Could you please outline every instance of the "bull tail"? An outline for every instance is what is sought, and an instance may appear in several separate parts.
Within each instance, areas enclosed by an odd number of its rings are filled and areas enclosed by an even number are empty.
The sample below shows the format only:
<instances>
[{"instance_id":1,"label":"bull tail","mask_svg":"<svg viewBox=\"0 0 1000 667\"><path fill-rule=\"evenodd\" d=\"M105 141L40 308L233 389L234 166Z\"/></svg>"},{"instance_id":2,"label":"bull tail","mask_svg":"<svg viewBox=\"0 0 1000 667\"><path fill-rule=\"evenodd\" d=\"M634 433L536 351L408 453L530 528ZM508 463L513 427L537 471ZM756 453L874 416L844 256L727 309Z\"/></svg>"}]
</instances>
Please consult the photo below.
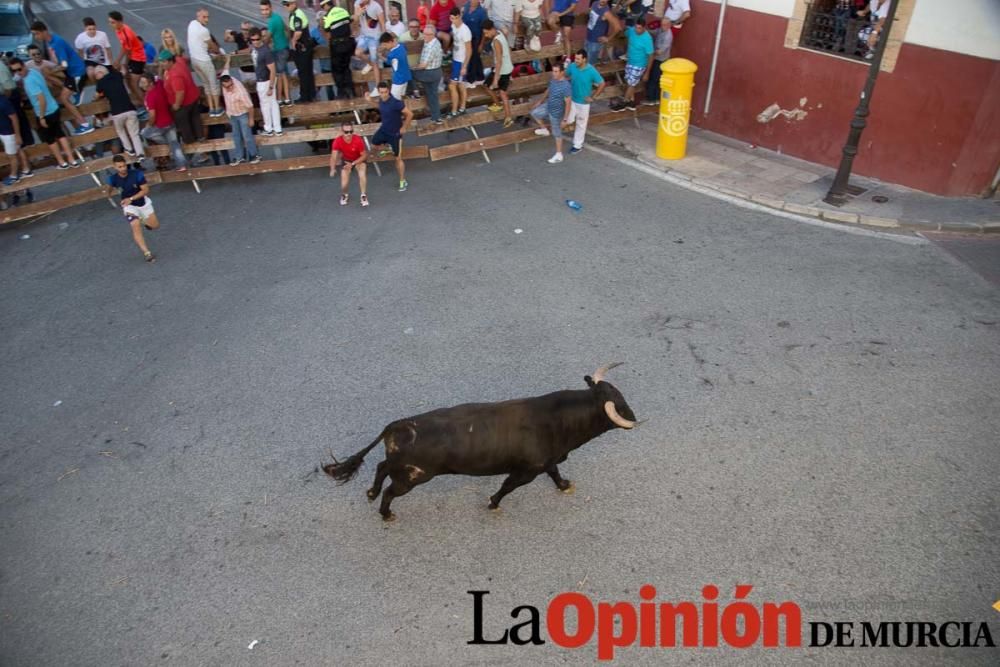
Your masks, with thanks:
<instances>
[{"instance_id":1,"label":"bull tail","mask_svg":"<svg viewBox=\"0 0 1000 667\"><path fill-rule=\"evenodd\" d=\"M340 462L333 456L333 463L323 465L322 468L325 473L333 478L341 485L353 479L357 474L362 464L365 457L378 443L382 441L388 430L387 426L373 442L363 449Z\"/></svg>"}]
</instances>

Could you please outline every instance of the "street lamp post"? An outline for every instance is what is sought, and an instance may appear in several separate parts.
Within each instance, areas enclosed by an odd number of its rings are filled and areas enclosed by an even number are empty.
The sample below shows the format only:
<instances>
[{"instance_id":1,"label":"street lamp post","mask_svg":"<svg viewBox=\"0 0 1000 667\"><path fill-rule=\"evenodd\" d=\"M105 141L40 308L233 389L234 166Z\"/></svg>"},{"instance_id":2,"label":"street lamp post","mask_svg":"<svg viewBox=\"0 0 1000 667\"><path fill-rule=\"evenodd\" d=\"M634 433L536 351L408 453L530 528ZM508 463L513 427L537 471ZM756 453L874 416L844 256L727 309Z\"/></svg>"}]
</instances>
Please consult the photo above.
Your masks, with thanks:
<instances>
[{"instance_id":1,"label":"street lamp post","mask_svg":"<svg viewBox=\"0 0 1000 667\"><path fill-rule=\"evenodd\" d=\"M854 158L857 153L861 135L866 125L872 95L896 12L900 0L890 0L891 4L882 31L879 36L867 79L850 125L851 129L846 143L843 148L841 161L832 185L824 199L827 203L839 206L846 203L850 187L848 183L852 168Z\"/></svg>"}]
</instances>

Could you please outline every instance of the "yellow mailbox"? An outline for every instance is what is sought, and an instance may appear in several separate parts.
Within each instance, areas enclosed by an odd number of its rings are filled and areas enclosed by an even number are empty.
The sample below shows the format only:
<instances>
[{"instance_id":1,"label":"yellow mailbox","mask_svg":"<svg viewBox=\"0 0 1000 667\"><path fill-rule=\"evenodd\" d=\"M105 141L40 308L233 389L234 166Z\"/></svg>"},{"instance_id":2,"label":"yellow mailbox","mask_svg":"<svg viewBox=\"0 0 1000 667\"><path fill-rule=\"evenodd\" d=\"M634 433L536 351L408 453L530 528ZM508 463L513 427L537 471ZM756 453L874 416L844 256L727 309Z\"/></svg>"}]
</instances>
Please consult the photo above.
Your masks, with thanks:
<instances>
[{"instance_id":1,"label":"yellow mailbox","mask_svg":"<svg viewBox=\"0 0 1000 667\"><path fill-rule=\"evenodd\" d=\"M660 85L661 93L659 123L656 152L657 156L662 159L680 159L685 156L690 114L691 101L694 84L694 75L698 68L694 62L683 58L671 58L660 65L661 72Z\"/></svg>"}]
</instances>

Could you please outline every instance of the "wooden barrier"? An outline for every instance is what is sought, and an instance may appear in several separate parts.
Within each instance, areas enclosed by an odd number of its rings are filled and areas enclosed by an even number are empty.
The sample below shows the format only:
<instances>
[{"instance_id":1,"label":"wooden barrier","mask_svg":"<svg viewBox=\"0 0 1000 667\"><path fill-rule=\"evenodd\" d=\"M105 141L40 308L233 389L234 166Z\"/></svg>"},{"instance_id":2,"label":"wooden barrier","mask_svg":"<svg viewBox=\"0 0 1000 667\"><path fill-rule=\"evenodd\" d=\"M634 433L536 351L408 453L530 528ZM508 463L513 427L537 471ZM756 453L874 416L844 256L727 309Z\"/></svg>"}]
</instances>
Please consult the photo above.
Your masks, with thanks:
<instances>
[{"instance_id":1,"label":"wooden barrier","mask_svg":"<svg viewBox=\"0 0 1000 667\"><path fill-rule=\"evenodd\" d=\"M488 150L536 139L534 128L518 129L480 138L475 126L503 120L503 111L480 110L447 119L443 124L417 123L414 134L419 137L466 129L472 133L473 139L433 148L423 145L412 146L403 141L403 159L441 160L481 151L488 162ZM113 165L110 156L85 162L83 167L62 171L46 171L31 179L0 190L0 196L25 189L90 175L100 186L14 208L0 213L0 224L42 215L105 197L104 188L95 173ZM259 146L276 146L331 140L340 134L340 129L329 117L334 114L352 113L358 118L360 112L377 107L375 98L355 98L282 107L282 113L295 117L297 123L304 123L310 118L316 118L329 125L325 127L285 130L282 136L254 137ZM266 160L256 164L226 165L192 168L184 172L151 172L147 177L150 183L191 182L200 193L199 180L328 167L329 154L311 156ZM519 117L529 113L534 102L514 100L545 91L551 78L550 72L513 78L508 93L512 100L512 116ZM232 138L224 138L184 145L185 152L202 152L228 150L234 147ZM105 127L87 135L72 137L70 141L75 148L117 137L113 127ZM643 107L634 114L605 112L590 116L589 125L596 125L655 111L654 107ZM598 70L605 77L618 75L625 67L621 61L598 65ZM478 88L469 90L468 107L484 103L492 98L483 90ZM145 152L152 158L170 155L169 146L150 144ZM374 134L380 124L357 124L355 132L366 138ZM426 110L425 100L407 100L407 107L422 112ZM600 97L605 98L622 93L620 86L608 85ZM379 174L379 163L394 160L394 155L370 158ZM46 146L34 146L27 149L36 157L48 153ZM226 117L211 119L204 113L203 121L229 122Z\"/></svg>"}]
</instances>

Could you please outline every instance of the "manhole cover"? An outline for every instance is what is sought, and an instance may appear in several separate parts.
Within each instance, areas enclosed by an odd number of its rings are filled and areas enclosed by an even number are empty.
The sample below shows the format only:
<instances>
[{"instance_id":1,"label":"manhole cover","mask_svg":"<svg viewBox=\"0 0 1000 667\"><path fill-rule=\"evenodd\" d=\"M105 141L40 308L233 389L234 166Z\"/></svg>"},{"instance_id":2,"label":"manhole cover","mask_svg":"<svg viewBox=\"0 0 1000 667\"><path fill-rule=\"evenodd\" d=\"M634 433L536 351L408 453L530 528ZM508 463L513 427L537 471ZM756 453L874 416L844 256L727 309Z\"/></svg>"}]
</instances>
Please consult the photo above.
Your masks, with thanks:
<instances>
[{"instance_id":1,"label":"manhole cover","mask_svg":"<svg viewBox=\"0 0 1000 667\"><path fill-rule=\"evenodd\" d=\"M872 201L880 204L885 203L889 201L889 197L882 195L876 195L872 197Z\"/></svg>"}]
</instances>

